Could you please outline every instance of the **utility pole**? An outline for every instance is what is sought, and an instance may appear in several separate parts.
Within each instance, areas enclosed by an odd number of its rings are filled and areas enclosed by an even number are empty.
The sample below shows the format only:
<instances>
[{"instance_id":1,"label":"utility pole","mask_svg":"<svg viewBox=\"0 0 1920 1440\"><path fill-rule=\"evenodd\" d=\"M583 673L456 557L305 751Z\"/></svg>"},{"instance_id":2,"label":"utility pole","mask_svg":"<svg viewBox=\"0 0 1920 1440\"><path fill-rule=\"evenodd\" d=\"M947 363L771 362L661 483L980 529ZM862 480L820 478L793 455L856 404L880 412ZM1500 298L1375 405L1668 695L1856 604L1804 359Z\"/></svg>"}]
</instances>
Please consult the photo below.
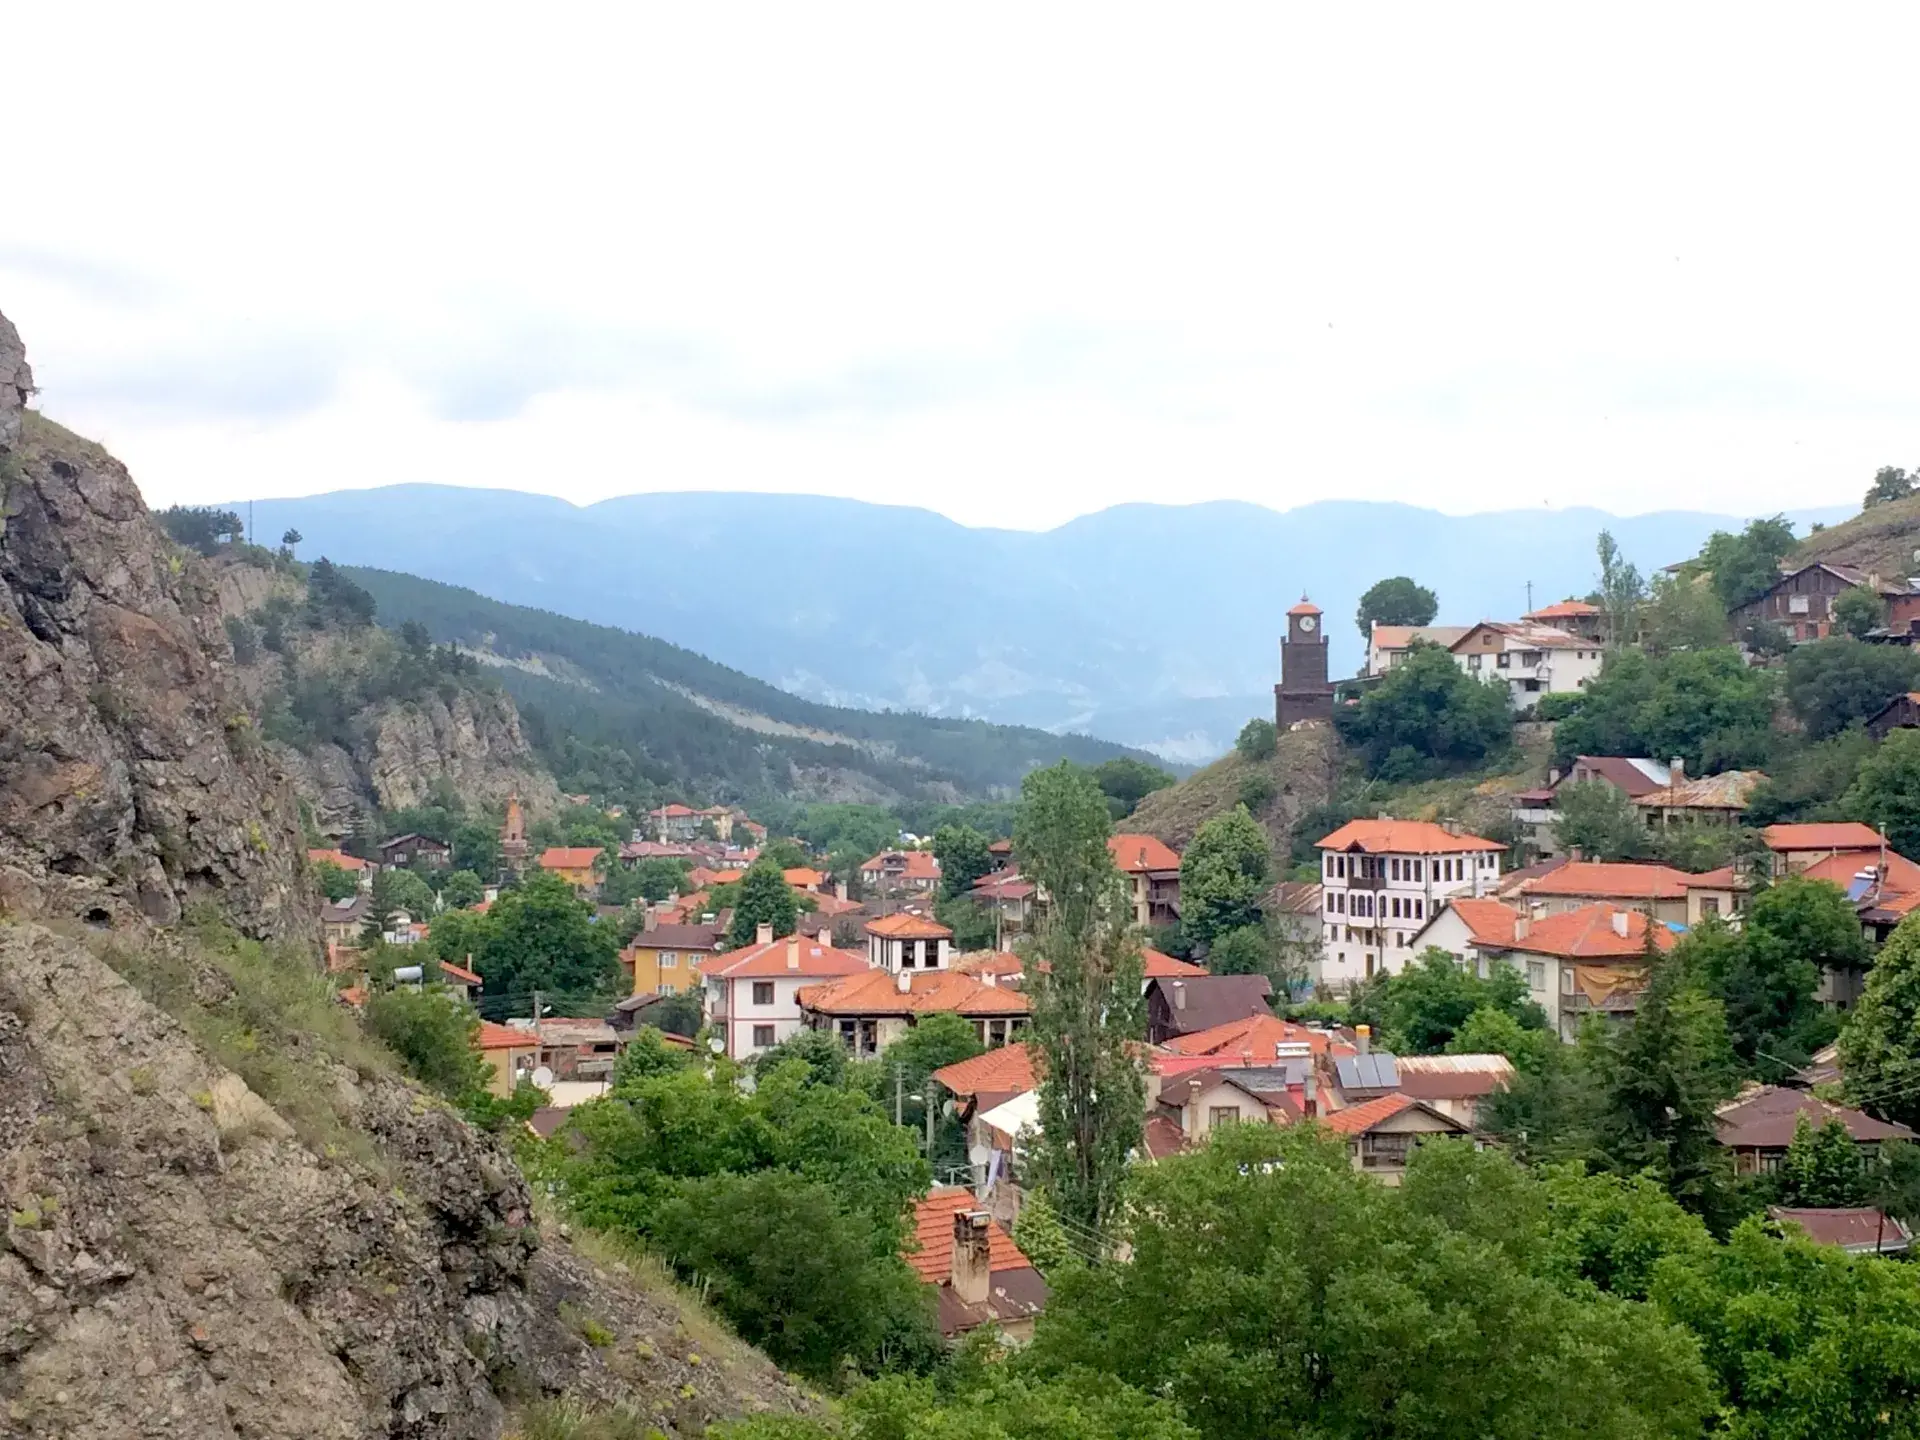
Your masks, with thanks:
<instances>
[{"instance_id":1,"label":"utility pole","mask_svg":"<svg viewBox=\"0 0 1920 1440\"><path fill-rule=\"evenodd\" d=\"M934 1151L935 1111L931 1076L922 1084L925 1095L926 1129L926 1152L930 1167Z\"/></svg>"},{"instance_id":2,"label":"utility pole","mask_svg":"<svg viewBox=\"0 0 1920 1440\"><path fill-rule=\"evenodd\" d=\"M903 1069L896 1063L895 1074L894 1119L896 1125L903 1125L903 1104L904 1098Z\"/></svg>"},{"instance_id":3,"label":"utility pole","mask_svg":"<svg viewBox=\"0 0 1920 1440\"><path fill-rule=\"evenodd\" d=\"M1533 582L1529 579L1526 583L1526 613L1531 613L1534 609L1532 597L1533 589Z\"/></svg>"}]
</instances>

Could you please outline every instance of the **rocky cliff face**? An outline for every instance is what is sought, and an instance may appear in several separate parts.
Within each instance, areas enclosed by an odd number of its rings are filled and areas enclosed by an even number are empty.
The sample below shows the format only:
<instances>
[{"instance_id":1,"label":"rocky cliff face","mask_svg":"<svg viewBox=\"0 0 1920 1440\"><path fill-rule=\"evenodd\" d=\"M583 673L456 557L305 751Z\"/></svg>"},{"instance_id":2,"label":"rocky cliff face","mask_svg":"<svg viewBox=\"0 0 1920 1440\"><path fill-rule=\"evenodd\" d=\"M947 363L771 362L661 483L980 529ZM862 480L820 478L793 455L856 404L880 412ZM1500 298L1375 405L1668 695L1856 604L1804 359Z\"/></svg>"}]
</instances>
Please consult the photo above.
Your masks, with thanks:
<instances>
[{"instance_id":1,"label":"rocky cliff face","mask_svg":"<svg viewBox=\"0 0 1920 1440\"><path fill-rule=\"evenodd\" d=\"M461 690L448 697L434 695L405 705L388 705L365 717L368 739L363 762L373 794L383 807L393 809L428 803L437 784L445 781L468 800L497 805L516 792L537 814L558 806L557 786L540 766L523 732L517 708L505 692Z\"/></svg>"},{"instance_id":2,"label":"rocky cliff face","mask_svg":"<svg viewBox=\"0 0 1920 1440\"><path fill-rule=\"evenodd\" d=\"M101 924L137 915L166 923L197 898L213 899L250 934L287 936L311 930L314 909L291 792L256 740L244 701L231 683L231 651L220 624L218 587L200 567L184 561L159 532L125 469L102 450L23 409L32 382L18 334L0 315L0 677L0 889L0 906L17 913L77 916Z\"/></svg>"},{"instance_id":3,"label":"rocky cliff face","mask_svg":"<svg viewBox=\"0 0 1920 1440\"><path fill-rule=\"evenodd\" d=\"M312 1142L87 947L27 924L0 923L0 1434L44 1440L141 1436L262 1440L489 1440L502 1432L508 1400L546 1393L628 1405L667 1435L695 1435L718 1416L807 1405L771 1364L728 1337L692 1331L672 1294L648 1293L537 1235L526 1183L494 1143L399 1081L311 1056L293 1089L308 1107L322 1103L378 1147L384 1172ZM231 994L237 978L185 947L190 1004L212 1015L258 1002Z\"/></svg>"}]
</instances>

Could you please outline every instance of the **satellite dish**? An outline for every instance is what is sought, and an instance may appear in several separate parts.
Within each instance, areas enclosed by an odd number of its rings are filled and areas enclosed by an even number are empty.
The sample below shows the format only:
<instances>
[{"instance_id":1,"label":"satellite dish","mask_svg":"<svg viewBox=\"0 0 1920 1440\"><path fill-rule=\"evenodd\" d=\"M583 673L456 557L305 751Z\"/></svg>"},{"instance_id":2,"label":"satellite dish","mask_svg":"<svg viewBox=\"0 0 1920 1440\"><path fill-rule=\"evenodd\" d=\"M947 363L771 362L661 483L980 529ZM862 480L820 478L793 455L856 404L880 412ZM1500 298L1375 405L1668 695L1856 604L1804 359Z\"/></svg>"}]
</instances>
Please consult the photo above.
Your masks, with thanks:
<instances>
[{"instance_id":1,"label":"satellite dish","mask_svg":"<svg viewBox=\"0 0 1920 1440\"><path fill-rule=\"evenodd\" d=\"M990 1163L993 1153L991 1146L984 1144L975 1144L969 1148L968 1153L969 1159L972 1164L978 1166L984 1166Z\"/></svg>"},{"instance_id":2,"label":"satellite dish","mask_svg":"<svg viewBox=\"0 0 1920 1440\"><path fill-rule=\"evenodd\" d=\"M709 1037L708 1046L712 1054L719 1055L723 1053L725 1046L724 1039L718 1035Z\"/></svg>"},{"instance_id":3,"label":"satellite dish","mask_svg":"<svg viewBox=\"0 0 1920 1440\"><path fill-rule=\"evenodd\" d=\"M950 1098L941 1105L941 1113L948 1118L956 1118L959 1112L956 1102Z\"/></svg>"},{"instance_id":4,"label":"satellite dish","mask_svg":"<svg viewBox=\"0 0 1920 1440\"><path fill-rule=\"evenodd\" d=\"M542 1065L536 1068L530 1077L533 1084L539 1089L550 1089L554 1082L554 1074L550 1067Z\"/></svg>"}]
</instances>

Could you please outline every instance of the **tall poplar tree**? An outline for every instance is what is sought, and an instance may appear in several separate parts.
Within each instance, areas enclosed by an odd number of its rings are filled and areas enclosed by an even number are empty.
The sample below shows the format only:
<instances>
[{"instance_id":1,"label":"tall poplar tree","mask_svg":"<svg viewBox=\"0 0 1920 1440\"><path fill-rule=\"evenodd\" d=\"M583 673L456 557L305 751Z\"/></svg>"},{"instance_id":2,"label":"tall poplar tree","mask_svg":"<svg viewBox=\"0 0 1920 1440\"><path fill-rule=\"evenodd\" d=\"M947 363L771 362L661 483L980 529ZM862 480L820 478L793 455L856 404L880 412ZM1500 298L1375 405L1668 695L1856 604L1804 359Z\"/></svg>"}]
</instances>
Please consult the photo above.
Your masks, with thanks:
<instances>
[{"instance_id":1,"label":"tall poplar tree","mask_svg":"<svg viewBox=\"0 0 1920 1440\"><path fill-rule=\"evenodd\" d=\"M1043 1063L1040 1100L1042 1134L1035 1155L1037 1175L1067 1222L1102 1236L1117 1210L1130 1155L1142 1141L1145 1087L1128 1046L1143 1037L1142 964L1125 886L1106 845L1110 827L1107 800L1090 773L1064 762L1026 776L1012 838L1022 872L1046 898L1039 921L1025 945L1033 1004L1032 1037Z\"/></svg>"}]
</instances>

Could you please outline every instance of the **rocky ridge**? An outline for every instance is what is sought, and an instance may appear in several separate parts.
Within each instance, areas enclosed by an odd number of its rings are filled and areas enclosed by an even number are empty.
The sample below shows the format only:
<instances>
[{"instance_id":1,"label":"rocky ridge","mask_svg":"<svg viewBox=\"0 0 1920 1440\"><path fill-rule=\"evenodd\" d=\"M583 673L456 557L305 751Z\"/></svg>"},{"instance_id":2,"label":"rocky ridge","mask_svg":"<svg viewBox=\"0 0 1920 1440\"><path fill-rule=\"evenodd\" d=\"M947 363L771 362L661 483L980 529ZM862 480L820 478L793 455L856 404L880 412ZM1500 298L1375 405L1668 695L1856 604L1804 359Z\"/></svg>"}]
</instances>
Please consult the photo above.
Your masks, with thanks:
<instances>
[{"instance_id":1,"label":"rocky ridge","mask_svg":"<svg viewBox=\"0 0 1920 1440\"><path fill-rule=\"evenodd\" d=\"M248 934L282 936L311 931L313 906L292 793L258 742L244 698L232 683L232 652L221 625L218 587L201 567L187 564L156 527L127 471L102 449L25 410L33 379L16 330L0 315L0 672L10 682L0 689L0 907L21 914L65 915L107 925L132 917L171 923L196 899L213 900Z\"/></svg>"}]
</instances>

